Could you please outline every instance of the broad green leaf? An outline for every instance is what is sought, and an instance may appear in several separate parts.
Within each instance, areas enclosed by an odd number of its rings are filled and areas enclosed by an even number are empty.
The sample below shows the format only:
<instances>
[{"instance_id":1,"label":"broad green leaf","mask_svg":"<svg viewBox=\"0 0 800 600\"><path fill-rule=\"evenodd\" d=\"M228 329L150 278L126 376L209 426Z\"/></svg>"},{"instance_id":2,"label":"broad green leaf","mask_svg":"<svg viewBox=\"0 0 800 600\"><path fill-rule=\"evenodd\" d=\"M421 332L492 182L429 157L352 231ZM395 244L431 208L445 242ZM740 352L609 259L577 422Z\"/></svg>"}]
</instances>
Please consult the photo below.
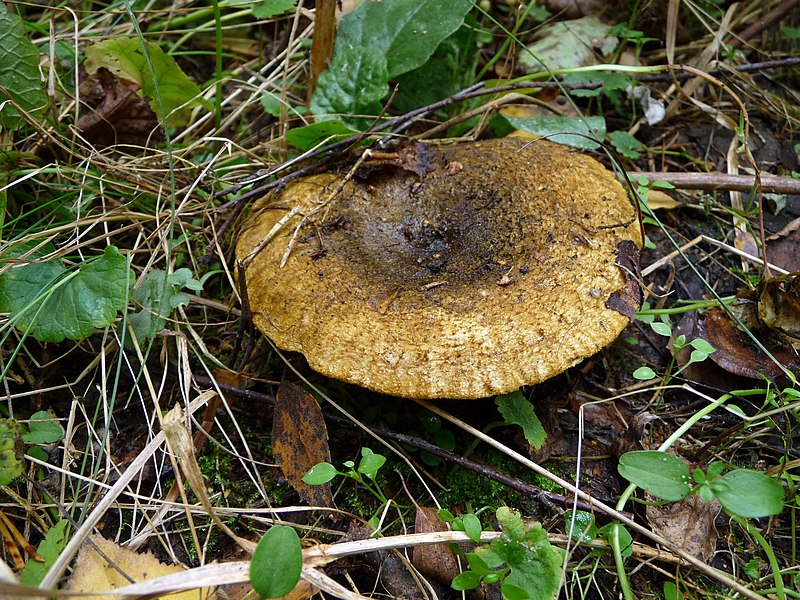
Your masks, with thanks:
<instances>
[{"instance_id":1,"label":"broad green leaf","mask_svg":"<svg viewBox=\"0 0 800 600\"><path fill-rule=\"evenodd\" d=\"M746 518L758 518L780 514L784 508L784 491L780 483L760 472L746 469L738 469L729 472L719 478L709 482L709 486L724 508L735 515Z\"/></svg>"},{"instance_id":2,"label":"broad green leaf","mask_svg":"<svg viewBox=\"0 0 800 600\"><path fill-rule=\"evenodd\" d=\"M37 119L41 119L48 102L39 70L40 53L27 37L24 24L20 17L9 11L4 3L0 2L0 47L3 51L3 59L0 63L0 129L11 130L19 128L24 122L20 109Z\"/></svg>"},{"instance_id":3,"label":"broad green leaf","mask_svg":"<svg viewBox=\"0 0 800 600\"><path fill-rule=\"evenodd\" d=\"M488 565L484 559L478 554L474 552L466 554L466 558L470 568L472 571L482 576L490 573L490 569ZM477 539L472 541L478 541Z\"/></svg>"},{"instance_id":4,"label":"broad green leaf","mask_svg":"<svg viewBox=\"0 0 800 600\"><path fill-rule=\"evenodd\" d=\"M270 528L261 539L253 555L250 568L250 580L254 590L266 598L278 598L287 594L292 591L300 578L303 562L301 543L297 534L293 528L287 526L275 525Z\"/></svg>"},{"instance_id":5,"label":"broad green leaf","mask_svg":"<svg viewBox=\"0 0 800 600\"><path fill-rule=\"evenodd\" d=\"M302 481L309 485L321 485L330 481L339 473L332 464L325 462L321 462L314 466L302 477Z\"/></svg>"},{"instance_id":6,"label":"broad green leaf","mask_svg":"<svg viewBox=\"0 0 800 600\"><path fill-rule=\"evenodd\" d=\"M156 79L152 76L147 57L138 38L120 36L98 42L85 49L86 59L84 66L89 74L93 74L100 68L104 67L121 79L132 81L141 86L141 95L149 99L152 109L163 122L166 115L166 123L172 127L184 125L188 122L192 108L199 105L205 106L210 109L209 103L200 97L200 89L180 68L172 57L166 54L155 43L147 42L147 51ZM163 103L164 114L160 111ZM161 103L157 102L160 95Z\"/></svg>"},{"instance_id":7,"label":"broad green leaf","mask_svg":"<svg viewBox=\"0 0 800 600\"><path fill-rule=\"evenodd\" d=\"M604 140L606 133L605 118L596 116L582 118L578 117L559 116L547 117L514 117L503 115L507 122L516 129L520 129L538 136L546 137L551 141L583 149L596 149L601 145L596 140Z\"/></svg>"},{"instance_id":8,"label":"broad green leaf","mask_svg":"<svg viewBox=\"0 0 800 600\"><path fill-rule=\"evenodd\" d=\"M521 427L528 443L536 449L540 449L546 441L546 433L531 404L520 391L498 396L494 401L507 424L515 424Z\"/></svg>"},{"instance_id":9,"label":"broad green leaf","mask_svg":"<svg viewBox=\"0 0 800 600\"><path fill-rule=\"evenodd\" d=\"M44 539L40 543L37 549L38 553L44 558L44 562L40 562L33 560L29 560L26 564L20 578L22 584L34 587L38 586L57 558L68 542L67 531L69 524L68 520L60 520L52 527L47 532Z\"/></svg>"},{"instance_id":10,"label":"broad green leaf","mask_svg":"<svg viewBox=\"0 0 800 600\"><path fill-rule=\"evenodd\" d=\"M263 0L252 8L252 13L256 18L263 19L282 14L293 8L297 4L297 0Z\"/></svg>"},{"instance_id":11,"label":"broad green leaf","mask_svg":"<svg viewBox=\"0 0 800 600\"><path fill-rule=\"evenodd\" d=\"M610 27L604 23L596 16L588 16L575 20L559 21L541 27L537 33L539 40L530 45L520 53L519 63L530 71L569 69L595 63L595 51L599 50L601 54L608 54L616 48L618 41L616 37L606 37Z\"/></svg>"},{"instance_id":12,"label":"broad green leaf","mask_svg":"<svg viewBox=\"0 0 800 600\"><path fill-rule=\"evenodd\" d=\"M28 424L28 432L22 434L22 440L27 443L32 444L50 444L59 441L62 437L64 432L59 423L46 411L38 411L30 417L30 421Z\"/></svg>"},{"instance_id":13,"label":"broad green leaf","mask_svg":"<svg viewBox=\"0 0 800 600\"><path fill-rule=\"evenodd\" d=\"M681 459L674 455L659 451L635 451L626 453L620 458L618 470L625 479L646 490L655 496L664 500L673 501L681 500L691 492L689 469Z\"/></svg>"},{"instance_id":14,"label":"broad green leaf","mask_svg":"<svg viewBox=\"0 0 800 600\"><path fill-rule=\"evenodd\" d=\"M539 539L541 542L535 544L515 542L509 542L506 551L507 561L512 570L500 586L504 596L519 598L530 598L536 600L552 600L559 588L561 573L562 557L558 550L547 542L547 536L540 524L535 524L527 534L526 538ZM525 596L520 595L520 591L524 591Z\"/></svg>"},{"instance_id":15,"label":"broad green leaf","mask_svg":"<svg viewBox=\"0 0 800 600\"><path fill-rule=\"evenodd\" d=\"M453 34L441 42L429 59L415 69L394 78L398 86L398 91L392 102L392 107L399 112L405 112L440 101L471 85L475 80L479 54L479 49L475 40L477 28L470 23L466 23ZM464 105L454 105L450 110L452 115L464 110Z\"/></svg>"},{"instance_id":16,"label":"broad green leaf","mask_svg":"<svg viewBox=\"0 0 800 600\"><path fill-rule=\"evenodd\" d=\"M17 421L13 419L0 420L0 486L8 485L11 481L18 477L23 473L24 467L22 460L22 444L20 434L20 427Z\"/></svg>"},{"instance_id":17,"label":"broad green leaf","mask_svg":"<svg viewBox=\"0 0 800 600\"><path fill-rule=\"evenodd\" d=\"M480 541L482 530L482 526L478 517L470 513L468 513L462 516L462 522L464 529L464 531L471 540L475 542Z\"/></svg>"},{"instance_id":18,"label":"broad green leaf","mask_svg":"<svg viewBox=\"0 0 800 600\"><path fill-rule=\"evenodd\" d=\"M664 581L663 588L664 600L683 600L683 596L674 582L670 581Z\"/></svg>"},{"instance_id":19,"label":"broad green leaf","mask_svg":"<svg viewBox=\"0 0 800 600\"><path fill-rule=\"evenodd\" d=\"M338 120L322 120L310 125L296 128L287 132L285 138L288 143L304 151L356 135L358 131L348 127Z\"/></svg>"},{"instance_id":20,"label":"broad green leaf","mask_svg":"<svg viewBox=\"0 0 800 600\"><path fill-rule=\"evenodd\" d=\"M699 351L709 355L717 351L716 350L713 345L706 340L700 337L693 339L690 343L690 345Z\"/></svg>"},{"instance_id":21,"label":"broad green leaf","mask_svg":"<svg viewBox=\"0 0 800 600\"><path fill-rule=\"evenodd\" d=\"M455 590L459 591L473 589L477 587L480 583L481 577L479 574L472 571L464 571L454 578L450 586Z\"/></svg>"},{"instance_id":22,"label":"broad green leaf","mask_svg":"<svg viewBox=\"0 0 800 600\"><path fill-rule=\"evenodd\" d=\"M82 263L78 269L69 273L60 259L33 263L11 269L0 277L0 312L9 312L18 330L28 332L40 342L60 342L65 339L76 340L85 338L92 334L95 328L105 327L113 323L119 310L125 307L132 276L125 257L114 246L108 246L102 256ZM52 251L52 246L48 245L27 258L33 260ZM26 250L20 247L8 252L7 256L20 256Z\"/></svg>"},{"instance_id":23,"label":"broad green leaf","mask_svg":"<svg viewBox=\"0 0 800 600\"><path fill-rule=\"evenodd\" d=\"M156 269L150 271L146 274L138 288L134 289L132 293L133 299L142 306L142 310L129 315L128 320L140 344L146 340L154 337L156 333L165 327L166 321L177 307L190 303L189 296L181 291L184 287L193 291L203 290L200 282L194 279L190 270L186 268L181 268L171 273Z\"/></svg>"},{"instance_id":24,"label":"broad green leaf","mask_svg":"<svg viewBox=\"0 0 800 600\"><path fill-rule=\"evenodd\" d=\"M358 467L358 472L373 480L375 480L378 470L386 463L386 457L382 455L373 453L369 448L362 448L362 458Z\"/></svg>"},{"instance_id":25,"label":"broad green leaf","mask_svg":"<svg viewBox=\"0 0 800 600\"><path fill-rule=\"evenodd\" d=\"M426 63L440 43L460 27L474 0L384 0L380 2L368 1L360 3L358 8L343 17L338 28L334 59L348 51L360 48L371 48L386 58L388 79L412 70Z\"/></svg>"},{"instance_id":26,"label":"broad green leaf","mask_svg":"<svg viewBox=\"0 0 800 600\"><path fill-rule=\"evenodd\" d=\"M526 531L525 523L517 512L505 506L501 506L496 511L495 515L502 528L504 536L508 537L511 541L518 541L524 538ZM509 560L505 556L504 560Z\"/></svg>"},{"instance_id":27,"label":"broad green leaf","mask_svg":"<svg viewBox=\"0 0 800 600\"><path fill-rule=\"evenodd\" d=\"M360 117L379 114L381 109L380 100L389 92L386 57L376 48L358 47L335 53L333 61L329 69L320 74L317 87L311 101L311 112L324 118L339 118L346 122L360 124L360 128L367 127L372 120L356 119Z\"/></svg>"}]
</instances>

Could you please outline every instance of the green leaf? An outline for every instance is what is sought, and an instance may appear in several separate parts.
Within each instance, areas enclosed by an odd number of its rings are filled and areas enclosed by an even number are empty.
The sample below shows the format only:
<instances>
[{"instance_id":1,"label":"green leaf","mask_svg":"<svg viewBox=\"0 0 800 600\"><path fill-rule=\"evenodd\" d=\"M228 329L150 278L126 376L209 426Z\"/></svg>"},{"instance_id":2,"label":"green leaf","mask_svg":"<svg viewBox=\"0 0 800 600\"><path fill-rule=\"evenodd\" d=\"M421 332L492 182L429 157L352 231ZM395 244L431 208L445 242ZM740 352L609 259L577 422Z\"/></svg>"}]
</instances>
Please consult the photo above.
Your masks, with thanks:
<instances>
[{"instance_id":1,"label":"green leaf","mask_svg":"<svg viewBox=\"0 0 800 600\"><path fill-rule=\"evenodd\" d=\"M98 42L85 48L86 59L84 66L89 74L93 74L100 68L106 68L119 78L135 82L141 87L141 95L150 100L150 106L163 122L166 115L166 121L169 127L178 127L188 123L192 108L199 105L211 109L210 104L200 97L200 89L180 68L172 57L166 54L155 43L147 42L147 56L137 38L120 36ZM148 63L148 55L155 75L154 80ZM162 103L165 115L160 111ZM161 103L157 100L160 95Z\"/></svg>"},{"instance_id":2,"label":"green leaf","mask_svg":"<svg viewBox=\"0 0 800 600\"><path fill-rule=\"evenodd\" d=\"M386 57L388 79L410 71L426 63L440 43L460 27L473 4L473 0L384 0L380 2L361 2L358 8L343 17L338 28L334 59L348 51L360 48L369 48Z\"/></svg>"},{"instance_id":3,"label":"green leaf","mask_svg":"<svg viewBox=\"0 0 800 600\"><path fill-rule=\"evenodd\" d=\"M108 246L102 256L82 263L76 271L68 272L60 259L43 262L35 262L11 269L0 277L0 312L9 312L18 330L28 332L36 339L43 342L60 342L65 339L76 340L85 338L92 334L95 328L105 327L113 323L118 311L125 307L132 276L125 257L113 246ZM32 260L54 251L50 244L30 255L27 260ZM27 250L20 245L5 255L11 257L21 256Z\"/></svg>"},{"instance_id":4,"label":"green leaf","mask_svg":"<svg viewBox=\"0 0 800 600\"><path fill-rule=\"evenodd\" d=\"M25 568L21 574L20 581L23 585L37 587L56 560L68 542L67 533L69 522L66 520L60 520L52 527L47 532L44 539L40 543L37 549L38 553L44 558L44 562L39 562L34 560L30 560L26 563Z\"/></svg>"},{"instance_id":5,"label":"green leaf","mask_svg":"<svg viewBox=\"0 0 800 600\"><path fill-rule=\"evenodd\" d=\"M505 506L501 506L496 511L495 515L502 528L504 536L508 537L511 541L518 541L523 540L527 529L524 522L517 512ZM504 557L504 560L508 561L508 557Z\"/></svg>"},{"instance_id":6,"label":"green leaf","mask_svg":"<svg viewBox=\"0 0 800 600\"><path fill-rule=\"evenodd\" d=\"M40 53L26 35L24 23L20 17L8 11L5 3L0 3L0 46L3 50L3 59L0 63L0 129L11 130L18 129L24 122L20 109L37 120L41 120L48 103L48 99L43 86L39 69Z\"/></svg>"},{"instance_id":7,"label":"green leaf","mask_svg":"<svg viewBox=\"0 0 800 600\"><path fill-rule=\"evenodd\" d=\"M569 90L569 94L575 97L594 97L603 94L612 97L625 91L627 87L631 85L631 79L623 73L611 72L602 72L595 71L591 72L576 72L566 73L563 77L564 83L589 83L598 82L602 84L600 87L593 89L579 89Z\"/></svg>"},{"instance_id":8,"label":"green leaf","mask_svg":"<svg viewBox=\"0 0 800 600\"><path fill-rule=\"evenodd\" d=\"M323 120L310 125L296 128L287 132L285 138L288 143L304 151L356 135L358 131L348 127L338 120Z\"/></svg>"},{"instance_id":9,"label":"green leaf","mask_svg":"<svg viewBox=\"0 0 800 600\"><path fill-rule=\"evenodd\" d=\"M473 571L464 571L454 578L450 586L455 590L459 591L473 589L477 587L480 584L481 576Z\"/></svg>"},{"instance_id":10,"label":"green leaf","mask_svg":"<svg viewBox=\"0 0 800 600\"><path fill-rule=\"evenodd\" d=\"M758 518L780 514L784 508L784 491L780 483L760 472L746 469L738 469L729 472L719 478L709 482L709 486L724 508L735 515L746 518Z\"/></svg>"},{"instance_id":11,"label":"green leaf","mask_svg":"<svg viewBox=\"0 0 800 600\"><path fill-rule=\"evenodd\" d=\"M329 69L320 74L317 87L310 103L311 112L323 118L340 118L347 123L352 122L358 125L360 130L366 127L372 120L352 118L379 114L381 110L380 100L389 92L386 57L376 48L359 47L336 53Z\"/></svg>"},{"instance_id":12,"label":"green leaf","mask_svg":"<svg viewBox=\"0 0 800 600\"><path fill-rule=\"evenodd\" d=\"M467 561L471 570L481 576L483 576L490 573L490 568L484 559L479 554L472 552L466 555Z\"/></svg>"},{"instance_id":13,"label":"green leaf","mask_svg":"<svg viewBox=\"0 0 800 600\"><path fill-rule=\"evenodd\" d=\"M361 451L362 453L362 458L358 467L358 472L366 476L370 479L374 481L378 470L386 463L386 457L382 455L373 453L369 448L364 447Z\"/></svg>"},{"instance_id":14,"label":"green leaf","mask_svg":"<svg viewBox=\"0 0 800 600\"><path fill-rule=\"evenodd\" d=\"M189 296L181 291L184 287L193 291L202 291L202 284L193 278L190 270L186 268L181 268L171 273L157 269L150 270L142 280L138 288L134 289L132 293L133 299L142 306L142 310L129 315L128 320L140 345L146 340L154 337L166 324L166 319L170 317L176 308L189 303Z\"/></svg>"},{"instance_id":15,"label":"green leaf","mask_svg":"<svg viewBox=\"0 0 800 600\"><path fill-rule=\"evenodd\" d=\"M527 544L513 542L512 544L519 547L514 551L508 553L510 557L508 561L511 571L502 584L501 589L505 597L528 598L535 600L552 600L558 591L561 577L562 556L557 549L547 542L546 533L538 523L531 529L539 530L543 536L544 542L532 547ZM520 595L520 590L525 592L525 596Z\"/></svg>"},{"instance_id":16,"label":"green leaf","mask_svg":"<svg viewBox=\"0 0 800 600\"><path fill-rule=\"evenodd\" d=\"M22 434L22 439L25 443L34 444L48 444L58 442L62 437L64 432L59 423L46 411L38 411L30 417L30 421L28 424L28 432Z\"/></svg>"},{"instance_id":17,"label":"green leaf","mask_svg":"<svg viewBox=\"0 0 800 600\"><path fill-rule=\"evenodd\" d=\"M303 562L301 543L297 534L293 528L286 526L274 525L263 536L253 554L250 569L250 581L255 591L266 598L278 598L287 594L292 591L300 578Z\"/></svg>"},{"instance_id":18,"label":"green leaf","mask_svg":"<svg viewBox=\"0 0 800 600\"><path fill-rule=\"evenodd\" d=\"M659 451L636 451L627 453L620 457L618 471L625 479L646 490L655 496L664 500L671 501L681 500L691 492L689 469L681 459L674 455Z\"/></svg>"},{"instance_id":19,"label":"green leaf","mask_svg":"<svg viewBox=\"0 0 800 600\"><path fill-rule=\"evenodd\" d=\"M265 19L282 14L293 8L297 4L297 0L264 0L252 8L252 15L259 19Z\"/></svg>"},{"instance_id":20,"label":"green leaf","mask_svg":"<svg viewBox=\"0 0 800 600\"><path fill-rule=\"evenodd\" d=\"M551 141L583 149L596 149L601 145L596 140L604 140L606 133L605 118L597 116L583 118L579 117L558 116L548 117L514 117L503 115L504 119L513 127L539 136L546 137Z\"/></svg>"},{"instance_id":21,"label":"green leaf","mask_svg":"<svg viewBox=\"0 0 800 600\"><path fill-rule=\"evenodd\" d=\"M664 600L682 600L683 596L674 582L670 581L664 581L663 588Z\"/></svg>"},{"instance_id":22,"label":"green leaf","mask_svg":"<svg viewBox=\"0 0 800 600\"><path fill-rule=\"evenodd\" d=\"M13 419L0 420L0 486L8 485L11 481L18 477L23 473L24 467L22 460L22 445L20 433L20 427L17 421Z\"/></svg>"},{"instance_id":23,"label":"green leaf","mask_svg":"<svg viewBox=\"0 0 800 600\"><path fill-rule=\"evenodd\" d=\"M495 402L506 423L520 426L528 443L537 450L543 446L546 440L546 433L540 421L535 413L533 405L526 398L519 390L509 394L497 396Z\"/></svg>"},{"instance_id":24,"label":"green leaf","mask_svg":"<svg viewBox=\"0 0 800 600\"><path fill-rule=\"evenodd\" d=\"M635 379L642 380L648 380L656 378L656 374L651 367L643 366L635 370L632 375Z\"/></svg>"},{"instance_id":25,"label":"green leaf","mask_svg":"<svg viewBox=\"0 0 800 600\"><path fill-rule=\"evenodd\" d=\"M462 520L464 531L471 540L479 543L482 531L482 526L478 517L470 513L463 515Z\"/></svg>"},{"instance_id":26,"label":"green leaf","mask_svg":"<svg viewBox=\"0 0 800 600\"><path fill-rule=\"evenodd\" d=\"M565 527L568 532L572 526L571 539L578 541L591 541L597 537L597 529L594 517L591 513L584 511L576 511L573 525L573 515L572 510L565 512Z\"/></svg>"},{"instance_id":27,"label":"green leaf","mask_svg":"<svg viewBox=\"0 0 800 600\"><path fill-rule=\"evenodd\" d=\"M645 146L626 131L618 130L609 133L609 138L616 151L623 156L632 160L638 159Z\"/></svg>"},{"instance_id":28,"label":"green leaf","mask_svg":"<svg viewBox=\"0 0 800 600\"><path fill-rule=\"evenodd\" d=\"M579 19L555 22L541 27L537 33L538 40L520 52L519 63L531 72L552 69L567 69L595 63L595 46L599 46L600 53L608 54L616 48L618 41L616 37L606 37L610 27L604 23L596 16L588 16ZM602 44L594 44L595 40L602 40Z\"/></svg>"},{"instance_id":29,"label":"green leaf","mask_svg":"<svg viewBox=\"0 0 800 600\"><path fill-rule=\"evenodd\" d=\"M707 355L713 354L716 350L713 345L706 340L702 338L694 338L690 343L690 345L699 351Z\"/></svg>"},{"instance_id":30,"label":"green leaf","mask_svg":"<svg viewBox=\"0 0 800 600\"><path fill-rule=\"evenodd\" d=\"M315 465L302 477L302 481L309 485L320 485L330 481L339 473L332 464L326 462L322 462Z\"/></svg>"},{"instance_id":31,"label":"green leaf","mask_svg":"<svg viewBox=\"0 0 800 600\"><path fill-rule=\"evenodd\" d=\"M440 101L471 85L475 80L479 54L479 50L476 41L476 27L465 24L441 43L427 61L415 69L394 78L398 86L398 92L393 99L392 107L399 112L405 112ZM450 110L452 115L464 110L463 105L455 105Z\"/></svg>"},{"instance_id":32,"label":"green leaf","mask_svg":"<svg viewBox=\"0 0 800 600\"><path fill-rule=\"evenodd\" d=\"M671 326L663 322L657 321L650 324L653 331L658 334L665 337L670 337L672 333L672 329Z\"/></svg>"},{"instance_id":33,"label":"green leaf","mask_svg":"<svg viewBox=\"0 0 800 600\"><path fill-rule=\"evenodd\" d=\"M617 522L619 542L622 556L626 558L631 556L633 552L633 539L629 531L623 526ZM612 529L615 525L613 522L598 529L598 536L610 543Z\"/></svg>"}]
</instances>

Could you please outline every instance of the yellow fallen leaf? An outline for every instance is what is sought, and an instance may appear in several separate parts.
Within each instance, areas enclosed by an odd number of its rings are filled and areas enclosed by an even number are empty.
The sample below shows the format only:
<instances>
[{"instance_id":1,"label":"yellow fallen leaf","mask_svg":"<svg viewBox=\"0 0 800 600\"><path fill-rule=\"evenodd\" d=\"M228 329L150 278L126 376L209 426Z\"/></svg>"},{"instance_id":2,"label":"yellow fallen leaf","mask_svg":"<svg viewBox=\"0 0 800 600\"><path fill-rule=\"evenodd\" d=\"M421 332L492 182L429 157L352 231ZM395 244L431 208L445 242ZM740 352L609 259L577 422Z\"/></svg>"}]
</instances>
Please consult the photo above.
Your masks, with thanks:
<instances>
[{"instance_id":1,"label":"yellow fallen leaf","mask_svg":"<svg viewBox=\"0 0 800 600\"><path fill-rule=\"evenodd\" d=\"M161 562L149 552L138 554L96 534L91 536L91 541L106 555L108 561L90 544L85 544L79 552L72 574L67 583L66 589L75 592L90 592L95 593L109 591L128 585L132 582L139 582L183 571L181 565L169 565ZM212 598L210 590L191 590L169 595L170 600L204 600ZM114 600L119 597L112 593L107 595L75 596L73 600ZM109 559L114 565L109 564Z\"/></svg>"},{"instance_id":2,"label":"yellow fallen leaf","mask_svg":"<svg viewBox=\"0 0 800 600\"><path fill-rule=\"evenodd\" d=\"M671 210L680 206L681 206L681 203L662 191L650 189L647 193L647 206L652 210L660 209Z\"/></svg>"}]
</instances>

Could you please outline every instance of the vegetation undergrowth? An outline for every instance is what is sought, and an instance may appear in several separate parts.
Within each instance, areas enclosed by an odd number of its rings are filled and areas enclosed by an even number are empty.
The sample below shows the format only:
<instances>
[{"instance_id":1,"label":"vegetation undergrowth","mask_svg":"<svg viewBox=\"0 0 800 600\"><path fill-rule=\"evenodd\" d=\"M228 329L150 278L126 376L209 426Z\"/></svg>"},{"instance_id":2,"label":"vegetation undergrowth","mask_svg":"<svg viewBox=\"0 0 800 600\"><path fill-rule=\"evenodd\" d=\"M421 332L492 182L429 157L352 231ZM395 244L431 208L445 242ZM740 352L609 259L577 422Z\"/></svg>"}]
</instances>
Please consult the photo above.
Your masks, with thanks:
<instances>
[{"instance_id":1,"label":"vegetation undergrowth","mask_svg":"<svg viewBox=\"0 0 800 600\"><path fill-rule=\"evenodd\" d=\"M6 56L0 67L0 407L0 532L5 542L0 563L0 596L13 597L29 587L152 596L178 591L194 598L225 592L227 598L309 596L317 589L332 597L423 595L485 597L489 587L506 598L800 597L797 547L800 306L800 202L800 15L784 11L786 3L692 1L641 3L576 2L576 15L554 2L407 0L344 2L289 0L210 2L0 4L0 36ZM620 266L644 300L616 346L541 384L487 399L414 404L335 381L312 371L299 354L284 353L254 329L241 265L234 260L237 236L252 216L254 200L280 192L300 176L334 169L358 178L387 165L425 175L424 154L402 154L406 143L475 140L507 136L550 140L592 155L619 174L645 230L641 258ZM592 225L575 222L574 245L591 245ZM105 565L92 545L113 554L121 574ZM557 349L572 332L564 331L550 341ZM375 315L395 299L388 291ZM514 282L506 269L497 286ZM105 578L85 578L96 566Z\"/></svg>"}]
</instances>

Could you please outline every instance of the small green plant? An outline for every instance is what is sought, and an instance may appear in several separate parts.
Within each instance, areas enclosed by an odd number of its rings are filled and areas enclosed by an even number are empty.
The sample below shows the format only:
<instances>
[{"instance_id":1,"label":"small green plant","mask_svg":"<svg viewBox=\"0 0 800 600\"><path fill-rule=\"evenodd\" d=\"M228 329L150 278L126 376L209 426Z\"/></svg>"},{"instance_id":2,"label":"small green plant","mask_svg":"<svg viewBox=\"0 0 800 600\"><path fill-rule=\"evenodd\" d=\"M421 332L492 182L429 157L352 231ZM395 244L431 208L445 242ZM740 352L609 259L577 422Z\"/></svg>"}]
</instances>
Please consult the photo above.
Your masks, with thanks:
<instances>
[{"instance_id":1,"label":"small green plant","mask_svg":"<svg viewBox=\"0 0 800 600\"><path fill-rule=\"evenodd\" d=\"M673 357L668 366L664 378L665 384L672 378L678 375L691 365L705 361L716 349L706 340L699 337L687 342L686 335L682 334L672 338L673 352ZM660 319L656 320L653 314L640 314L636 317L641 321L650 325L651 329L660 336L669 338L673 336L673 327L668 314L659 315ZM686 364L673 373L672 369L675 362L675 356L679 351L691 346L692 350ZM636 369L633 373L633 377L640 380L649 380L658 377L651 367L643 366Z\"/></svg>"},{"instance_id":2,"label":"small green plant","mask_svg":"<svg viewBox=\"0 0 800 600\"><path fill-rule=\"evenodd\" d=\"M315 465L303 476L302 481L309 485L319 485L329 482L338 476L349 478L367 490L382 504L369 521L370 526L377 530L379 523L379 515L383 507L390 502L376 481L378 471L386 463L386 457L382 455L373 453L369 448L364 447L360 450L362 457L357 467L353 461L347 461L342 464L348 471L339 471L330 463L322 462Z\"/></svg>"},{"instance_id":3,"label":"small green plant","mask_svg":"<svg viewBox=\"0 0 800 600\"><path fill-rule=\"evenodd\" d=\"M726 465L720 461L711 462L705 472L698 468L691 472L683 460L673 454L655 451L635 451L624 454L619 460L619 472L625 479L649 492L655 497L668 501L678 501L695 492L706 503L716 498L722 504L723 508L734 516L748 518L761 518L781 513L784 507L784 489L778 482L762 473L747 469L733 469L723 474Z\"/></svg>"},{"instance_id":4,"label":"small green plant","mask_svg":"<svg viewBox=\"0 0 800 600\"><path fill-rule=\"evenodd\" d=\"M38 446L58 442L64 435L63 429L47 411L38 411L31 416L27 425L10 418L0 422L0 485L7 485L22 474L24 468L22 460L22 453L24 445L28 445L27 454L46 462L49 456Z\"/></svg>"},{"instance_id":5,"label":"small green plant","mask_svg":"<svg viewBox=\"0 0 800 600\"><path fill-rule=\"evenodd\" d=\"M459 591L475 588L482 583L491 584L500 583L503 597L509 600L549 600L555 597L559 587L563 557L560 551L549 543L546 532L539 523L531 525L525 523L518 513L506 507L500 507L496 512L496 517L502 528L501 536L465 555L469 568L452 581L452 588ZM472 541L480 542L481 526L477 516L470 514L456 517L447 511L440 511L440 517L451 524L454 530L463 530Z\"/></svg>"}]
</instances>

